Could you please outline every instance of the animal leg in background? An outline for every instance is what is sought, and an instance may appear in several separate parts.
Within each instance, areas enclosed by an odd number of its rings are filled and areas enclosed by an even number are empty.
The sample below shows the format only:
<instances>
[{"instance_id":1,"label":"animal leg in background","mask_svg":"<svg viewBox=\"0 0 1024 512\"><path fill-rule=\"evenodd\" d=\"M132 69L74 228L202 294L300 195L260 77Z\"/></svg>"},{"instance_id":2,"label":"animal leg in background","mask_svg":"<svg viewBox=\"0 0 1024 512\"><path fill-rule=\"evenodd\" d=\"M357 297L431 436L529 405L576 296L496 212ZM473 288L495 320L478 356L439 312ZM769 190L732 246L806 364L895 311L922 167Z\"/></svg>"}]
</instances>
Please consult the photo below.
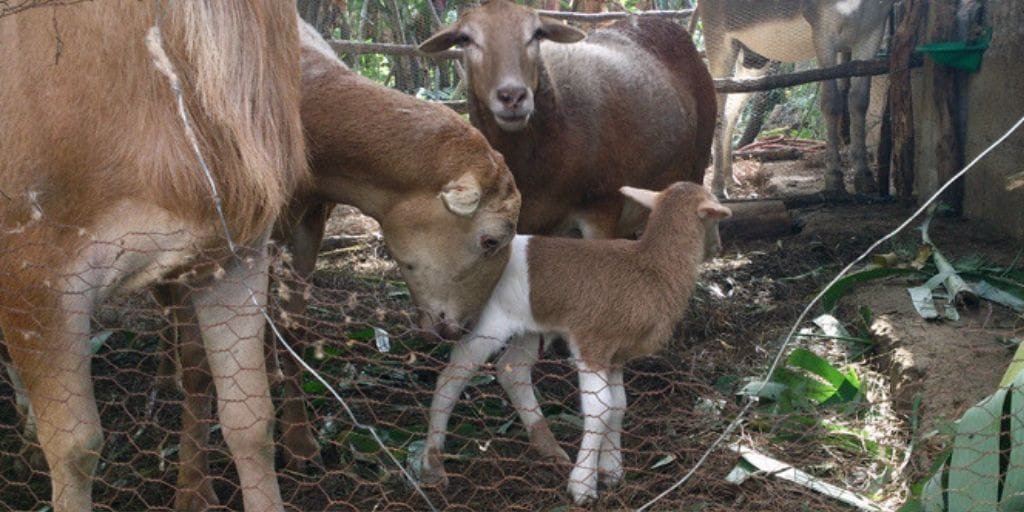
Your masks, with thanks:
<instances>
[{"instance_id":1,"label":"animal leg in background","mask_svg":"<svg viewBox=\"0 0 1024 512\"><path fill-rule=\"evenodd\" d=\"M297 224L284 226L286 246L291 255L291 274L281 277L282 290L288 290L281 297L281 308L289 320L282 323L294 350L303 355L305 343L301 329L292 328L301 321L306 308L308 280L315 269L316 260L324 233L327 220L334 204L318 203L303 212ZM284 373L282 415L280 422L282 453L287 469L303 473L309 461L319 465L319 445L308 417L302 382L303 369L290 354L281 354L281 366ZM266 336L271 352L275 352L278 345L273 333L268 331Z\"/></svg>"},{"instance_id":2,"label":"animal leg in background","mask_svg":"<svg viewBox=\"0 0 1024 512\"><path fill-rule=\"evenodd\" d=\"M851 140L850 154L854 170L854 190L859 193L877 193L877 183L871 172L868 152L866 146L866 137L867 125L866 115L870 105L870 95L871 77L855 77L851 79L849 100ZM865 60L873 58L881 44L884 33L884 25L869 36L863 38L852 52L852 58L858 60Z\"/></svg>"},{"instance_id":3,"label":"animal leg in background","mask_svg":"<svg viewBox=\"0 0 1024 512\"><path fill-rule=\"evenodd\" d=\"M195 311L191 305L188 288L184 286L171 285L158 287L154 295L171 314L173 342L162 353L161 368L180 366L181 376L181 385L184 396L182 407L182 423L178 454L179 464L174 506L177 511L203 510L219 504L219 500L213 488L209 467L209 444L210 430L215 422L212 409L214 397L213 378L208 364ZM159 375L158 379L173 381L173 376Z\"/></svg>"},{"instance_id":4,"label":"animal leg in background","mask_svg":"<svg viewBox=\"0 0 1024 512\"><path fill-rule=\"evenodd\" d=\"M732 162L732 139L740 115L752 96L752 93L736 93L732 94L716 93L718 119L713 149L714 172L711 186L712 192L719 198L728 198L727 184L739 184L733 173ZM758 68L744 66L744 59L740 59L741 51L750 51L741 48L738 43L721 41L716 44L731 45L728 49L716 53L716 59L709 60L709 68L713 76L718 77L730 76L737 79L751 79L766 76L769 66Z\"/></svg>"}]
</instances>

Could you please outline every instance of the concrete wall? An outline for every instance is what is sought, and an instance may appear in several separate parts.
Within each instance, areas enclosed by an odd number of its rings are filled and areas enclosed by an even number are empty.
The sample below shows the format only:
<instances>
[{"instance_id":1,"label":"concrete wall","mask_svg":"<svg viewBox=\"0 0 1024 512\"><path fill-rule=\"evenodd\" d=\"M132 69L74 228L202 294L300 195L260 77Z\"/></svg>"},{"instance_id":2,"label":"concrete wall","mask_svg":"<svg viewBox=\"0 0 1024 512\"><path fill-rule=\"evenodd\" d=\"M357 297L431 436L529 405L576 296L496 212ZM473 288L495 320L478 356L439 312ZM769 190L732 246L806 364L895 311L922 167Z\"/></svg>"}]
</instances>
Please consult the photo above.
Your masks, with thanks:
<instances>
[{"instance_id":1,"label":"concrete wall","mask_svg":"<svg viewBox=\"0 0 1024 512\"><path fill-rule=\"evenodd\" d=\"M1024 0L988 0L985 4L984 24L994 27L991 46L985 54L981 70L967 80L967 137L965 148L968 161L981 152L1024 115ZM1024 239L1024 189L1009 193L1005 188L1007 176L1024 171L1024 127L978 165L967 177L965 195L965 212L968 217L989 220L996 228L1019 239Z\"/></svg>"},{"instance_id":2,"label":"concrete wall","mask_svg":"<svg viewBox=\"0 0 1024 512\"><path fill-rule=\"evenodd\" d=\"M994 27L990 49L985 53L981 70L967 77L964 90L967 117L966 125L965 156L967 163L991 144L1024 115L1024 0L984 0L983 5L983 25ZM1018 239L1024 239L1024 189L1009 193L1005 188L1007 176L1024 171L1024 127L981 162L966 176L964 214L971 218L989 221L994 228ZM937 132L938 120L933 98L933 87L929 65L914 74L916 142L915 187L918 197L924 199L940 185L935 169L938 159L943 158L943 145L947 143Z\"/></svg>"}]
</instances>

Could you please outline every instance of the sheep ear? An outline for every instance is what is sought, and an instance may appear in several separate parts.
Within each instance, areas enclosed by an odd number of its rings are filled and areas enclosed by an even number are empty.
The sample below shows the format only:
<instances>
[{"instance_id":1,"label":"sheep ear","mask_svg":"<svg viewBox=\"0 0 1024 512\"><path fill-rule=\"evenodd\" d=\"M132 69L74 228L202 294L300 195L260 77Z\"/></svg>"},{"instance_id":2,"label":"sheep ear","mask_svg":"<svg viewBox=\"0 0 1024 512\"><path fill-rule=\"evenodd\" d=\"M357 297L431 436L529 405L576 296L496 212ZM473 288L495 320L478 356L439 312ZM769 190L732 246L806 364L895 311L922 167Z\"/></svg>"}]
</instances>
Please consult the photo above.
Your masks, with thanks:
<instances>
[{"instance_id":1,"label":"sheep ear","mask_svg":"<svg viewBox=\"0 0 1024 512\"><path fill-rule=\"evenodd\" d=\"M555 42L562 43L571 43L579 41L586 37L586 33L580 30L558 21L549 18L541 17L541 28L545 39Z\"/></svg>"},{"instance_id":2,"label":"sheep ear","mask_svg":"<svg viewBox=\"0 0 1024 512\"><path fill-rule=\"evenodd\" d=\"M443 187L439 195L443 201L448 210L457 215L469 217L473 215L478 208L481 196L480 187L475 177L471 173L466 173L459 178L448 183Z\"/></svg>"},{"instance_id":3,"label":"sheep ear","mask_svg":"<svg viewBox=\"0 0 1024 512\"><path fill-rule=\"evenodd\" d=\"M619 188L622 194L648 209L653 210L661 193L648 190L626 186Z\"/></svg>"},{"instance_id":4,"label":"sheep ear","mask_svg":"<svg viewBox=\"0 0 1024 512\"><path fill-rule=\"evenodd\" d=\"M454 24L442 29L420 44L418 48L422 53L431 54L441 52L455 45L460 31L458 24Z\"/></svg>"},{"instance_id":5,"label":"sheep ear","mask_svg":"<svg viewBox=\"0 0 1024 512\"><path fill-rule=\"evenodd\" d=\"M701 201L697 208L699 217L704 218L723 219L731 217L732 213L730 209L722 205L716 199L706 199Z\"/></svg>"}]
</instances>

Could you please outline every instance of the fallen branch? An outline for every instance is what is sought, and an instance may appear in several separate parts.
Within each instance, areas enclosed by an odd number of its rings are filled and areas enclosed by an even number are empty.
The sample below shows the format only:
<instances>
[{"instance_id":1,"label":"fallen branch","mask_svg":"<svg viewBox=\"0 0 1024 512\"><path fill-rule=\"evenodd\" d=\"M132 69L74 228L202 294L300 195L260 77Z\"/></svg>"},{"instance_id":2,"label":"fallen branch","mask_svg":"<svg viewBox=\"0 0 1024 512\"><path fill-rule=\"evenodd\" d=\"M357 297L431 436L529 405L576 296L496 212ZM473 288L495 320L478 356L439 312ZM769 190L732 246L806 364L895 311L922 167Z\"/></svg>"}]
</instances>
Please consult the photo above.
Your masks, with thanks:
<instances>
[{"instance_id":1,"label":"fallen branch","mask_svg":"<svg viewBox=\"0 0 1024 512\"><path fill-rule=\"evenodd\" d=\"M780 136L754 142L734 151L734 158L752 159L764 162L768 161L797 160L801 158L804 153L823 150L825 146L825 142L801 139L786 139Z\"/></svg>"}]
</instances>

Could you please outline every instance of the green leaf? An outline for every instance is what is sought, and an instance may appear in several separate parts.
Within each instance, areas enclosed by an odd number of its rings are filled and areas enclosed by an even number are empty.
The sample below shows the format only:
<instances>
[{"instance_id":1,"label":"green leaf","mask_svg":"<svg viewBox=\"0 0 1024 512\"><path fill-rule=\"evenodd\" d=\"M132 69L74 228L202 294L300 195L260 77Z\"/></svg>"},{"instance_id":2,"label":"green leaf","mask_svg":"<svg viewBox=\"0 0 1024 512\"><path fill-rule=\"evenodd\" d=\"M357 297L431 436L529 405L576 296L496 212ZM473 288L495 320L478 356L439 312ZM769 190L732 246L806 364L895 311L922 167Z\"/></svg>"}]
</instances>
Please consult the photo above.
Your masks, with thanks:
<instances>
[{"instance_id":1,"label":"green leaf","mask_svg":"<svg viewBox=\"0 0 1024 512\"><path fill-rule=\"evenodd\" d=\"M774 381L784 385L786 389L785 394L788 394L791 398L809 400L819 404L831 398L836 393L836 388L828 383L822 382L816 378L789 370L785 368L778 368L773 376Z\"/></svg>"},{"instance_id":2,"label":"green leaf","mask_svg":"<svg viewBox=\"0 0 1024 512\"><path fill-rule=\"evenodd\" d=\"M988 399L968 410L957 423L957 435L954 440L954 446L949 465L948 502L951 511L976 509L989 503L994 509L998 501L997 489L999 478L999 458L1000 454L999 437L1003 402L1006 397L1006 389L1000 389Z\"/></svg>"},{"instance_id":3,"label":"green leaf","mask_svg":"<svg viewBox=\"0 0 1024 512\"><path fill-rule=\"evenodd\" d=\"M1008 307L1018 312L1024 312L1024 297L1017 295L1010 291L1005 290L989 283L985 280L981 280L975 286L975 290L979 297Z\"/></svg>"},{"instance_id":4,"label":"green leaf","mask_svg":"<svg viewBox=\"0 0 1024 512\"><path fill-rule=\"evenodd\" d=\"M354 339L360 341L369 341L375 339L376 333L373 327L368 327L358 330L352 331L348 334L349 338Z\"/></svg>"},{"instance_id":5,"label":"green leaf","mask_svg":"<svg viewBox=\"0 0 1024 512\"><path fill-rule=\"evenodd\" d=\"M1009 394L1010 406L1003 409L1008 411L1010 442L1011 449L1007 466L1003 492L1002 510L1024 510L1024 393L1024 388L1020 384L1021 380L1018 380L1018 385L1014 386Z\"/></svg>"},{"instance_id":6,"label":"green leaf","mask_svg":"<svg viewBox=\"0 0 1024 512\"><path fill-rule=\"evenodd\" d=\"M920 272L911 268L874 268L852 273L844 277L827 289L822 298L822 306L825 312L832 312L840 298L844 295L856 284L889 277L898 276L918 275Z\"/></svg>"},{"instance_id":7,"label":"green leaf","mask_svg":"<svg viewBox=\"0 0 1024 512\"><path fill-rule=\"evenodd\" d=\"M662 457L651 466L650 469L657 469L665 466L671 463L676 460L676 456L672 454L669 454Z\"/></svg>"},{"instance_id":8,"label":"green leaf","mask_svg":"<svg viewBox=\"0 0 1024 512\"><path fill-rule=\"evenodd\" d=\"M303 392L310 394L322 394L327 391L327 387L322 383L318 380L314 379L308 379L303 382Z\"/></svg>"},{"instance_id":9,"label":"green leaf","mask_svg":"<svg viewBox=\"0 0 1024 512\"><path fill-rule=\"evenodd\" d=\"M89 350L91 354L96 354L102 347L106 341L110 338L113 333L111 330L104 330L89 338L88 343Z\"/></svg>"},{"instance_id":10,"label":"green leaf","mask_svg":"<svg viewBox=\"0 0 1024 512\"><path fill-rule=\"evenodd\" d=\"M786 389L786 385L782 383L761 381L754 381L747 384L736 393L742 396L748 396L775 401L779 400L780 396Z\"/></svg>"}]
</instances>

